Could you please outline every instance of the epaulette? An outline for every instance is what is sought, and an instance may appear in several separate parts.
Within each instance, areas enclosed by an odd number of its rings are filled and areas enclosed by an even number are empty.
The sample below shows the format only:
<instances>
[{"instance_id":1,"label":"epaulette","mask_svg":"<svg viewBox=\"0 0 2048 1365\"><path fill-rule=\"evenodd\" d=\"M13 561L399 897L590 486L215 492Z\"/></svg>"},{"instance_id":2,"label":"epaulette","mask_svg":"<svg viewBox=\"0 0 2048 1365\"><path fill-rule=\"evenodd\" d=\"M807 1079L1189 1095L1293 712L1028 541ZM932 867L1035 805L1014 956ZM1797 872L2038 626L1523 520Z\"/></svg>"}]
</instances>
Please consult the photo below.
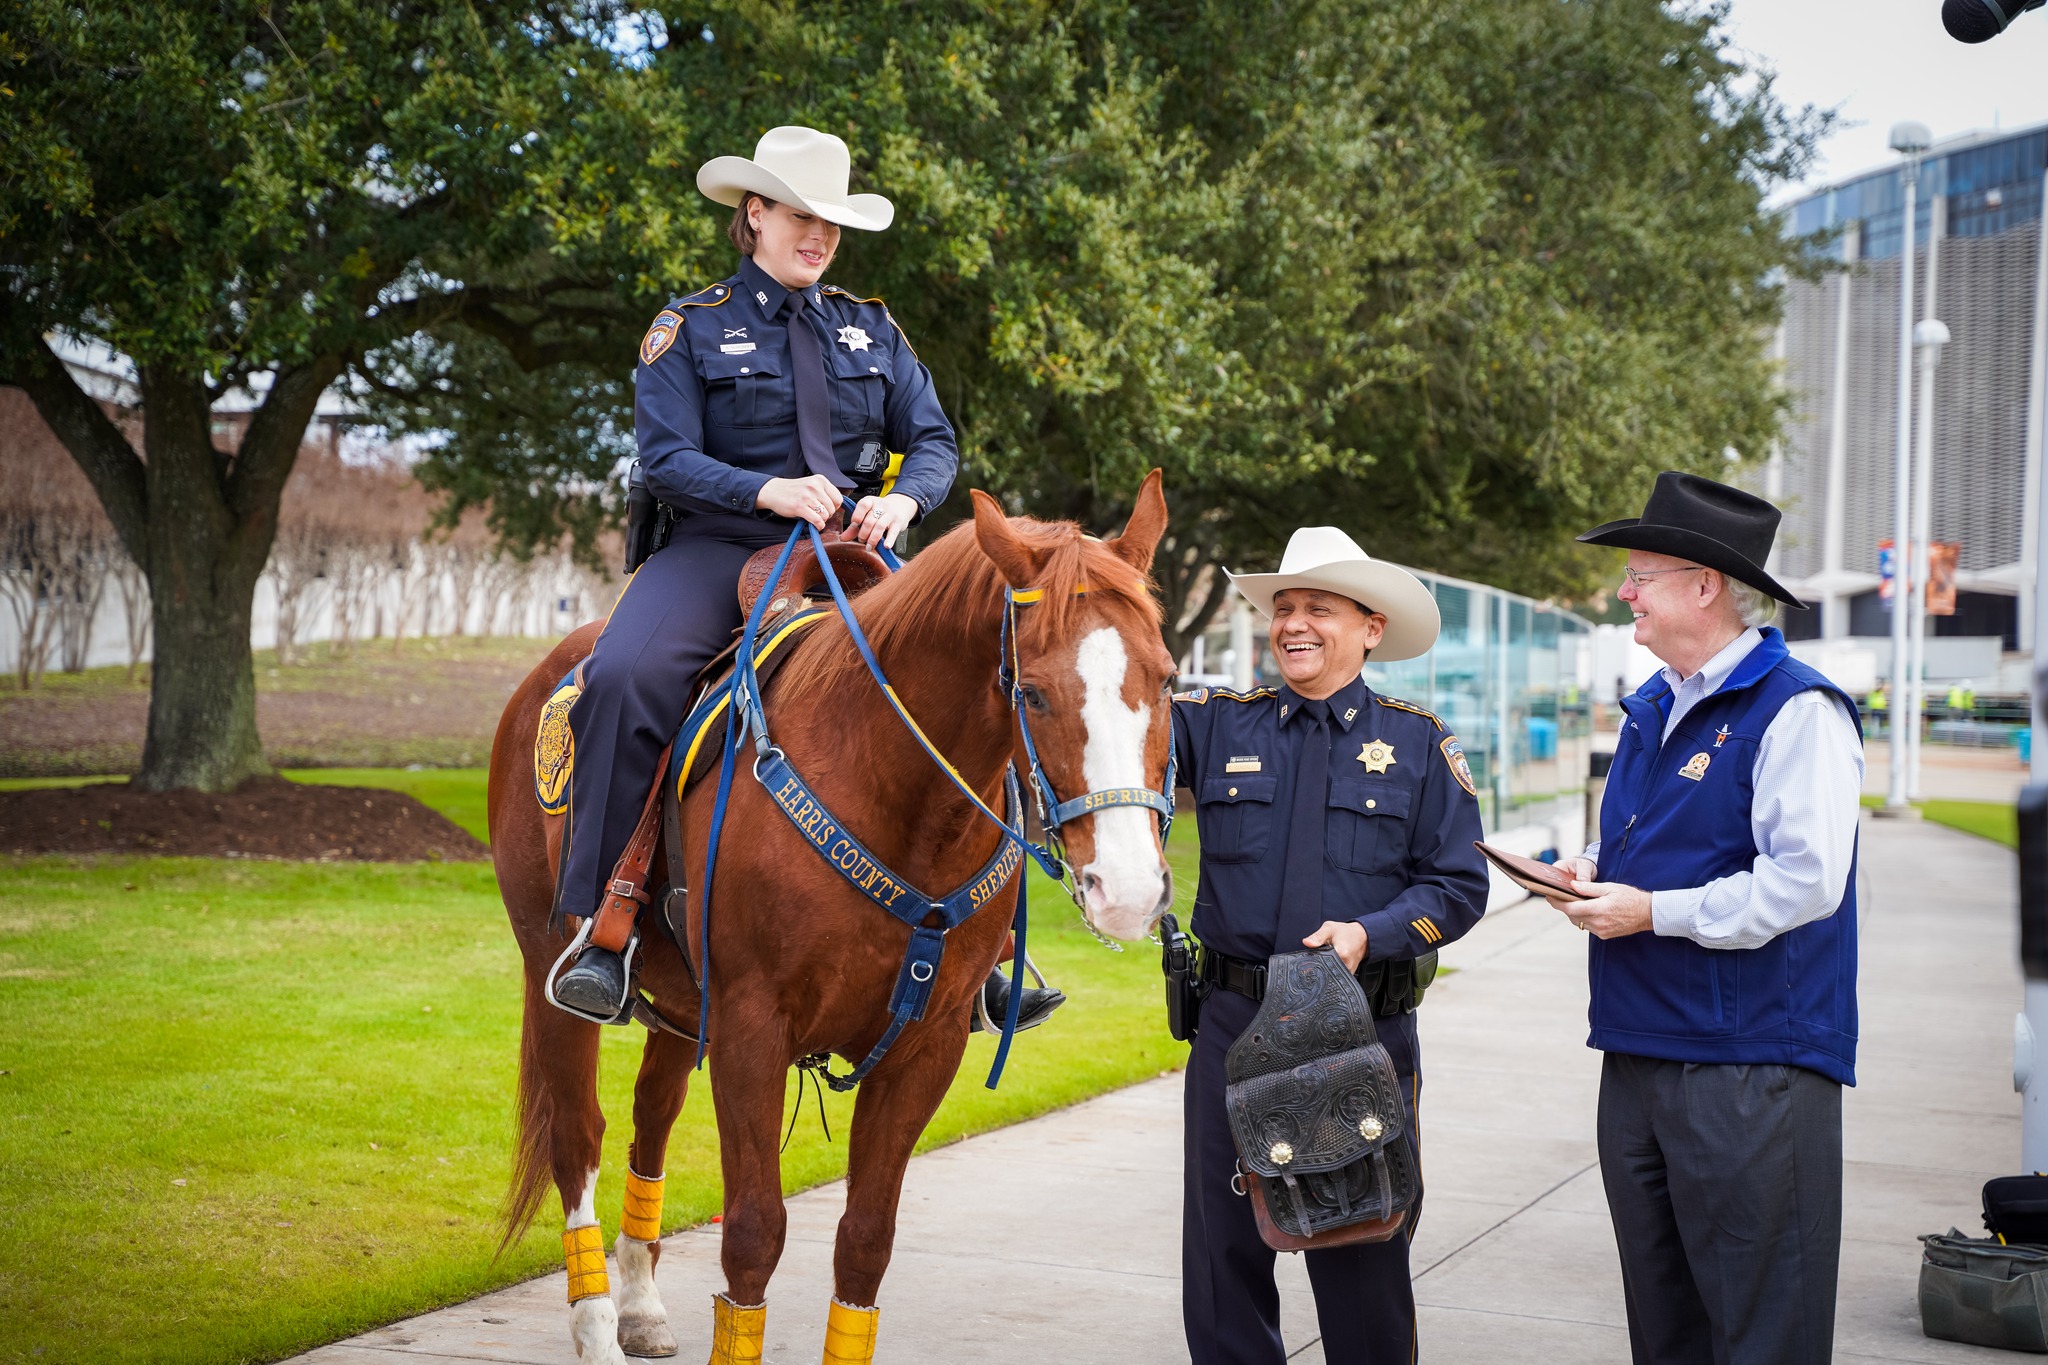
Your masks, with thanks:
<instances>
[{"instance_id":1,"label":"epaulette","mask_svg":"<svg viewBox=\"0 0 2048 1365\"><path fill-rule=\"evenodd\" d=\"M721 282L707 286L693 294L680 297L670 304L671 308L694 306L720 306L729 299L732 292L729 286Z\"/></svg>"},{"instance_id":2,"label":"epaulette","mask_svg":"<svg viewBox=\"0 0 2048 1365\"><path fill-rule=\"evenodd\" d=\"M878 304L886 307L885 301L879 297L862 298L839 286L833 285L823 286L823 292L844 297L854 302Z\"/></svg>"},{"instance_id":3,"label":"epaulette","mask_svg":"<svg viewBox=\"0 0 2048 1365\"><path fill-rule=\"evenodd\" d=\"M1446 729L1442 720L1433 713L1425 709L1397 699L1375 696L1375 701L1380 705L1412 713L1423 717L1432 722L1440 732Z\"/></svg>"},{"instance_id":4,"label":"epaulette","mask_svg":"<svg viewBox=\"0 0 2048 1365\"><path fill-rule=\"evenodd\" d=\"M1229 689L1219 688L1205 689L1213 696L1239 702L1250 702L1270 698L1278 694L1276 689L1269 686L1261 686L1246 692L1240 692Z\"/></svg>"}]
</instances>

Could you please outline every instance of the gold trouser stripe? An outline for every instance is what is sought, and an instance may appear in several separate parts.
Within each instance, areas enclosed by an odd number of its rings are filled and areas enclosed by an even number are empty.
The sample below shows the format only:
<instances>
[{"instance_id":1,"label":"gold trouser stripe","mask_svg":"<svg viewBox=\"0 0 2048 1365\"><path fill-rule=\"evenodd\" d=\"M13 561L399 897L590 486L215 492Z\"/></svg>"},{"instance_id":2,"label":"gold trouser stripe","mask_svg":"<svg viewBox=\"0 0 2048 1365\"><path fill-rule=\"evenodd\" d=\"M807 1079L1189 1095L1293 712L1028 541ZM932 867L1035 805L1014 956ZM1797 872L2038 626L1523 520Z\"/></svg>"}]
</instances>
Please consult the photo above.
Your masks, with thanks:
<instances>
[{"instance_id":1,"label":"gold trouser stripe","mask_svg":"<svg viewBox=\"0 0 2048 1365\"><path fill-rule=\"evenodd\" d=\"M573 1304L584 1298L608 1295L609 1287L601 1230L596 1224L564 1230L563 1236L564 1255L568 1274L567 1295L569 1303Z\"/></svg>"},{"instance_id":2,"label":"gold trouser stripe","mask_svg":"<svg viewBox=\"0 0 2048 1365\"><path fill-rule=\"evenodd\" d=\"M878 1332L878 1307L861 1308L845 1304L835 1298L830 1302L823 1354L823 1365L871 1365L874 1359Z\"/></svg>"},{"instance_id":3,"label":"gold trouser stripe","mask_svg":"<svg viewBox=\"0 0 2048 1365\"><path fill-rule=\"evenodd\" d=\"M736 1306L724 1293L714 1294L714 1326L709 1365L760 1365L764 1358L765 1304L749 1307Z\"/></svg>"},{"instance_id":4,"label":"gold trouser stripe","mask_svg":"<svg viewBox=\"0 0 2048 1365\"><path fill-rule=\"evenodd\" d=\"M639 1241L652 1242L660 1239L664 1186L664 1177L644 1178L629 1168L627 1172L621 1230L623 1235Z\"/></svg>"}]
</instances>

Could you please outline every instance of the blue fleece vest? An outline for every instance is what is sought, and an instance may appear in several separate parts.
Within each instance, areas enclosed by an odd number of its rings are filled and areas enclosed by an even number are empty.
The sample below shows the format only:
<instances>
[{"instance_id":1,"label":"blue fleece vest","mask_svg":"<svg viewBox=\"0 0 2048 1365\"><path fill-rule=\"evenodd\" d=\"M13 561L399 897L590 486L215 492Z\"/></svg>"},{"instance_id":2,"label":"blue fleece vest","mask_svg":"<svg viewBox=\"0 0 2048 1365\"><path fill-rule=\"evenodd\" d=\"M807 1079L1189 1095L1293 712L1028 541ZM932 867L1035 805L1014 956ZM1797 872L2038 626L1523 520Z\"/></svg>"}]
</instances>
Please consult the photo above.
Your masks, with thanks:
<instances>
[{"instance_id":1,"label":"blue fleece vest","mask_svg":"<svg viewBox=\"0 0 2048 1365\"><path fill-rule=\"evenodd\" d=\"M1856 1039L1856 878L1853 860L1843 899L1834 914L1792 929L1753 949L1707 949L1687 939L1644 933L1590 944L1590 1047L1601 1050L1698 1063L1778 1063L1802 1066L1853 1086ZM1856 709L1835 684L1791 656L1779 631L1766 627L1761 643L1740 662L1724 685L1689 711L1665 743L1660 741L1673 696L1660 672L1621 703L1626 716L1602 803L1599 879L1654 891L1697 887L1751 867L1758 852L1751 828L1755 762L1764 732L1783 706L1800 692L1819 687Z\"/></svg>"}]
</instances>

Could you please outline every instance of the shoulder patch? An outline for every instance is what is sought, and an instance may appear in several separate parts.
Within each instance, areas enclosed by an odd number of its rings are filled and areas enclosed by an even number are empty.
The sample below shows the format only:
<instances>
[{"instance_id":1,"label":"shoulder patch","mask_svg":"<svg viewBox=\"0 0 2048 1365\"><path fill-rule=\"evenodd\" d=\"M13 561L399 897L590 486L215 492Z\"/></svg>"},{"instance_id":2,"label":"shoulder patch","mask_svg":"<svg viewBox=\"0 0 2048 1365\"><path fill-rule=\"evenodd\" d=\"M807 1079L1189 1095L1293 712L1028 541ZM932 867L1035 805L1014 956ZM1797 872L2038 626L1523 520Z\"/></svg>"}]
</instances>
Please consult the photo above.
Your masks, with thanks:
<instances>
[{"instance_id":1,"label":"shoulder patch","mask_svg":"<svg viewBox=\"0 0 2048 1365\"><path fill-rule=\"evenodd\" d=\"M1199 687L1186 691L1175 693L1172 700L1176 702L1184 702L1197 705L1206 704L1212 690L1207 687Z\"/></svg>"},{"instance_id":2,"label":"shoulder patch","mask_svg":"<svg viewBox=\"0 0 2048 1365\"><path fill-rule=\"evenodd\" d=\"M1446 734L1439 747L1454 778L1469 795L1477 796L1476 785L1468 761L1457 738Z\"/></svg>"},{"instance_id":3,"label":"shoulder patch","mask_svg":"<svg viewBox=\"0 0 2048 1365\"><path fill-rule=\"evenodd\" d=\"M1446 729L1442 720L1433 713L1427 710L1397 699L1375 696L1375 701L1380 705L1421 716L1428 720L1441 732Z\"/></svg>"},{"instance_id":4,"label":"shoulder patch","mask_svg":"<svg viewBox=\"0 0 2048 1365\"><path fill-rule=\"evenodd\" d=\"M640 346L640 360L643 365L651 365L671 347L682 322L681 314L671 309L664 309L652 323Z\"/></svg>"}]
</instances>

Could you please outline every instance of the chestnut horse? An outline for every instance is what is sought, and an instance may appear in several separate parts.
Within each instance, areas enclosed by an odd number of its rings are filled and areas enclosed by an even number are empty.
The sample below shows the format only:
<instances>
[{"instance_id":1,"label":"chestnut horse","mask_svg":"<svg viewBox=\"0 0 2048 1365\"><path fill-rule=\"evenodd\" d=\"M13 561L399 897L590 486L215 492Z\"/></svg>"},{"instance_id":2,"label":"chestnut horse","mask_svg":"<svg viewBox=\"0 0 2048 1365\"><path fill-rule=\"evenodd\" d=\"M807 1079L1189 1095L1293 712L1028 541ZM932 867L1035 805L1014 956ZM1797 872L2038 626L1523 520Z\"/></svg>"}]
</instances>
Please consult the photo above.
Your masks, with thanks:
<instances>
[{"instance_id":1,"label":"chestnut horse","mask_svg":"<svg viewBox=\"0 0 2048 1365\"><path fill-rule=\"evenodd\" d=\"M1006 589L1041 591L1016 614L1020 688L1043 771L1061 798L1110 787L1161 787L1170 749L1169 659L1147 575L1167 518L1157 470L1145 479L1123 534L1100 542L1071 524L1007 518L993 498L974 491L974 522L957 527L853 602L854 613L900 699L969 786L1000 811L1008 768L1026 763L1017 718L997 682ZM811 1053L860 1060L883 1033L910 929L866 900L810 847L743 766L734 782L712 894L708 1045L724 1183L722 1263L728 1288L714 1299L713 1365L759 1360L767 1285L783 1248L785 1225L778 1150L788 1069ZM565 945L548 927L561 818L544 816L534 796L531 761L538 717L553 685L588 653L599 627L589 624L565 639L514 693L497 730L489 782L489 823L496 874L526 966L519 1087L520 1137L507 1215L507 1241L530 1225L552 1177L564 1210L573 1343L587 1365L623 1365L623 1354L670 1355L677 1348L654 1282L665 1147L686 1095L696 1045L671 1033L649 1031L636 1086L615 1307L596 1223L596 1185L604 1124L595 1093L600 1028L547 1004L542 981ZM889 708L840 619L819 623L767 691L773 739L849 833L923 894L941 897L975 877L1004 836L950 783ZM1000 955L1021 883L1015 879L951 932L923 1019L908 1026L858 1089L848 1153L847 1207L838 1227L825 1359L832 1364L873 1359L877 1290L892 1254L897 1205L908 1157L959 1068L969 1030L970 1001ZM1102 935L1141 939L1171 902L1171 885L1153 812L1128 805L1078 817L1063 831L1084 919ZM639 962L639 984L666 1018L691 1027L700 1007L692 970L666 935L649 925ZM703 859L716 782L705 781L686 796L681 815L691 862ZM688 867L691 961L704 962L695 897L705 871Z\"/></svg>"}]
</instances>

